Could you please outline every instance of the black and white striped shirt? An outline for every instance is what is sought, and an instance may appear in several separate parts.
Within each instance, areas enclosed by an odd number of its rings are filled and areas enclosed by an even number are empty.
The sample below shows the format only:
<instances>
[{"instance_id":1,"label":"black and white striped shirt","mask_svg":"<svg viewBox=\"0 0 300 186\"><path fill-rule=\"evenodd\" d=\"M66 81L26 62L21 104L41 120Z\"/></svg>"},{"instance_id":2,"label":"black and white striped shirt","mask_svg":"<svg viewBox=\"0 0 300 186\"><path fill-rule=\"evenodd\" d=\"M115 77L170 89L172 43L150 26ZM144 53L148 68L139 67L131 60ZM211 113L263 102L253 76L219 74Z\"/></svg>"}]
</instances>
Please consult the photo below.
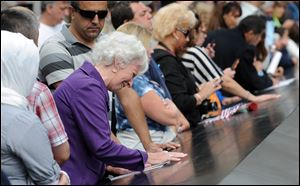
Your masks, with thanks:
<instances>
[{"instance_id":1,"label":"black and white striped shirt","mask_svg":"<svg viewBox=\"0 0 300 186\"><path fill-rule=\"evenodd\" d=\"M195 79L197 84L199 85L206 82L210 81L216 78L219 78L224 75L222 71L215 62L205 53L203 49L197 46L196 47L192 47L187 49L187 51L182 57L182 61L185 67L186 67L190 70L193 75Z\"/></svg>"}]
</instances>

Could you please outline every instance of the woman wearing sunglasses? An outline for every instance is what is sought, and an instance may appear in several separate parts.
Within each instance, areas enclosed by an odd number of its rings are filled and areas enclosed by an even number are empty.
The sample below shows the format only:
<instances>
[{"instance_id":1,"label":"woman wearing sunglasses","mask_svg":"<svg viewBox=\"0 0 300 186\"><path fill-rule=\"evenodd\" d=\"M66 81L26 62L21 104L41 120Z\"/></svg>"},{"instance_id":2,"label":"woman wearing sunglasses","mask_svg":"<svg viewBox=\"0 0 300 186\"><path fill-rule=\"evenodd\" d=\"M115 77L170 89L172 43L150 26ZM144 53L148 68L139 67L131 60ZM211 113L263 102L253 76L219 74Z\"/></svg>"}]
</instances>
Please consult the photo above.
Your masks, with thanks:
<instances>
[{"instance_id":1,"label":"woman wearing sunglasses","mask_svg":"<svg viewBox=\"0 0 300 186\"><path fill-rule=\"evenodd\" d=\"M194 126L201 121L201 117L200 106L203 100L209 96L212 93L221 88L221 86L217 84L217 80L209 82L199 90L192 75L189 70L185 68L179 56L181 55L185 48L186 43L189 41L189 32L194 26L196 22L196 19L193 12L191 11L184 5L173 3L159 10L154 17L153 24L153 34L155 39L159 41L159 46L154 50L153 57L156 62L160 65L160 68L165 76L166 84L172 96L174 102L179 109L190 123L191 127Z\"/></svg>"}]
</instances>

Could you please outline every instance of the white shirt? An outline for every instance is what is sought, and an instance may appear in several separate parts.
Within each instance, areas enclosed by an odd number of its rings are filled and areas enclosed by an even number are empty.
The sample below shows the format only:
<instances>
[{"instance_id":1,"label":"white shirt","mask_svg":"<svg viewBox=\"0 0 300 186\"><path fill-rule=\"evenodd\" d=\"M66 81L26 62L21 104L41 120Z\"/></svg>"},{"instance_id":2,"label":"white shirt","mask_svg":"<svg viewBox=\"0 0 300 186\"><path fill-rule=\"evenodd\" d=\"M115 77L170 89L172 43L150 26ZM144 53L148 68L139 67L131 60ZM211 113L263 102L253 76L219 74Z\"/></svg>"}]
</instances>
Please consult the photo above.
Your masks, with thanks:
<instances>
[{"instance_id":1,"label":"white shirt","mask_svg":"<svg viewBox=\"0 0 300 186\"><path fill-rule=\"evenodd\" d=\"M56 25L52 27L53 26L49 26L43 23L40 23L39 32L38 47L41 48L42 44L50 37L58 32L60 32L62 28L62 27L65 23L63 20L61 23Z\"/></svg>"},{"instance_id":2,"label":"white shirt","mask_svg":"<svg viewBox=\"0 0 300 186\"><path fill-rule=\"evenodd\" d=\"M242 15L240 17L238 21L240 22L241 20L250 15L254 15L261 14L261 10L257 7L248 2L241 2L240 6L241 6L242 11Z\"/></svg>"}]
</instances>

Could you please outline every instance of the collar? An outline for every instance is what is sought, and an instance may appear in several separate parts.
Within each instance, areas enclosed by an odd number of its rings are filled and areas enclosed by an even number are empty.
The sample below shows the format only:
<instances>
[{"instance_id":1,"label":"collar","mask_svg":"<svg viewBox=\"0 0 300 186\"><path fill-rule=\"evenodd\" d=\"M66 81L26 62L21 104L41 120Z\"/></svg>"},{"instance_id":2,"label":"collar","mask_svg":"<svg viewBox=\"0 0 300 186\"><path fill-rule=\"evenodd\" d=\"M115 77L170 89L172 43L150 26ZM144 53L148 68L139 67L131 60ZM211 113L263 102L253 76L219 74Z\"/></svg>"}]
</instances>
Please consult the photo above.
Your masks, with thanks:
<instances>
[{"instance_id":1,"label":"collar","mask_svg":"<svg viewBox=\"0 0 300 186\"><path fill-rule=\"evenodd\" d=\"M69 44L73 45L77 44L82 45L86 47L91 50L92 49L88 46L87 46L84 44L78 41L76 38L69 30L70 25L65 25L67 24L63 25L61 32L64 37L68 43L71 43Z\"/></svg>"},{"instance_id":2,"label":"collar","mask_svg":"<svg viewBox=\"0 0 300 186\"><path fill-rule=\"evenodd\" d=\"M85 61L83 65L80 68L82 71L90 77L94 79L99 82L101 89L103 89L105 97L108 113L110 111L109 102L109 97L108 93L107 88L104 81L99 73L91 62L87 61Z\"/></svg>"},{"instance_id":3,"label":"collar","mask_svg":"<svg viewBox=\"0 0 300 186\"><path fill-rule=\"evenodd\" d=\"M62 33L62 34L65 38L67 42L72 44L76 43L80 43L79 42L75 37L69 30L70 29L68 29L70 25L63 25L61 33Z\"/></svg>"},{"instance_id":4,"label":"collar","mask_svg":"<svg viewBox=\"0 0 300 186\"><path fill-rule=\"evenodd\" d=\"M81 70L89 76L102 83L105 84L102 78L99 73L91 62L87 61L85 61L83 65L80 68Z\"/></svg>"}]
</instances>

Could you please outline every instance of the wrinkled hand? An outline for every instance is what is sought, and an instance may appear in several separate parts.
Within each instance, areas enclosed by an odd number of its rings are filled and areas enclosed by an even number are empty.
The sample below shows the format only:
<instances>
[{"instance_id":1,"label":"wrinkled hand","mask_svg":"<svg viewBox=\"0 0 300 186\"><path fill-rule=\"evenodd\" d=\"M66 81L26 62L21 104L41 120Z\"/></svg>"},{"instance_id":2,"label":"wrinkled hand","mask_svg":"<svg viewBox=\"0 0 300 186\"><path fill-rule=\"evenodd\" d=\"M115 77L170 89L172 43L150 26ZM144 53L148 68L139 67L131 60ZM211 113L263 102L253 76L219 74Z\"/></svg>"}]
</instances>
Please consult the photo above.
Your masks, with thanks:
<instances>
[{"instance_id":1,"label":"wrinkled hand","mask_svg":"<svg viewBox=\"0 0 300 186\"><path fill-rule=\"evenodd\" d=\"M106 171L113 174L121 175L130 173L131 171L127 169L118 167L114 167L109 165L106 166Z\"/></svg>"},{"instance_id":2,"label":"wrinkled hand","mask_svg":"<svg viewBox=\"0 0 300 186\"><path fill-rule=\"evenodd\" d=\"M255 96L255 99L253 101L257 103L258 103L274 99L277 99L281 97L281 95L277 94L265 94L263 95Z\"/></svg>"},{"instance_id":3,"label":"wrinkled hand","mask_svg":"<svg viewBox=\"0 0 300 186\"><path fill-rule=\"evenodd\" d=\"M163 150L160 146L160 144L156 144L152 142L151 143L146 146L148 147L145 147L145 150L148 152L153 152L151 153L158 152L162 152Z\"/></svg>"},{"instance_id":4,"label":"wrinkled hand","mask_svg":"<svg viewBox=\"0 0 300 186\"><path fill-rule=\"evenodd\" d=\"M146 163L147 164L157 164L162 163L168 161L180 161L181 159L182 158L187 156L187 154L179 152L173 152L164 151L160 152L152 153L148 152L148 159Z\"/></svg>"}]
</instances>

